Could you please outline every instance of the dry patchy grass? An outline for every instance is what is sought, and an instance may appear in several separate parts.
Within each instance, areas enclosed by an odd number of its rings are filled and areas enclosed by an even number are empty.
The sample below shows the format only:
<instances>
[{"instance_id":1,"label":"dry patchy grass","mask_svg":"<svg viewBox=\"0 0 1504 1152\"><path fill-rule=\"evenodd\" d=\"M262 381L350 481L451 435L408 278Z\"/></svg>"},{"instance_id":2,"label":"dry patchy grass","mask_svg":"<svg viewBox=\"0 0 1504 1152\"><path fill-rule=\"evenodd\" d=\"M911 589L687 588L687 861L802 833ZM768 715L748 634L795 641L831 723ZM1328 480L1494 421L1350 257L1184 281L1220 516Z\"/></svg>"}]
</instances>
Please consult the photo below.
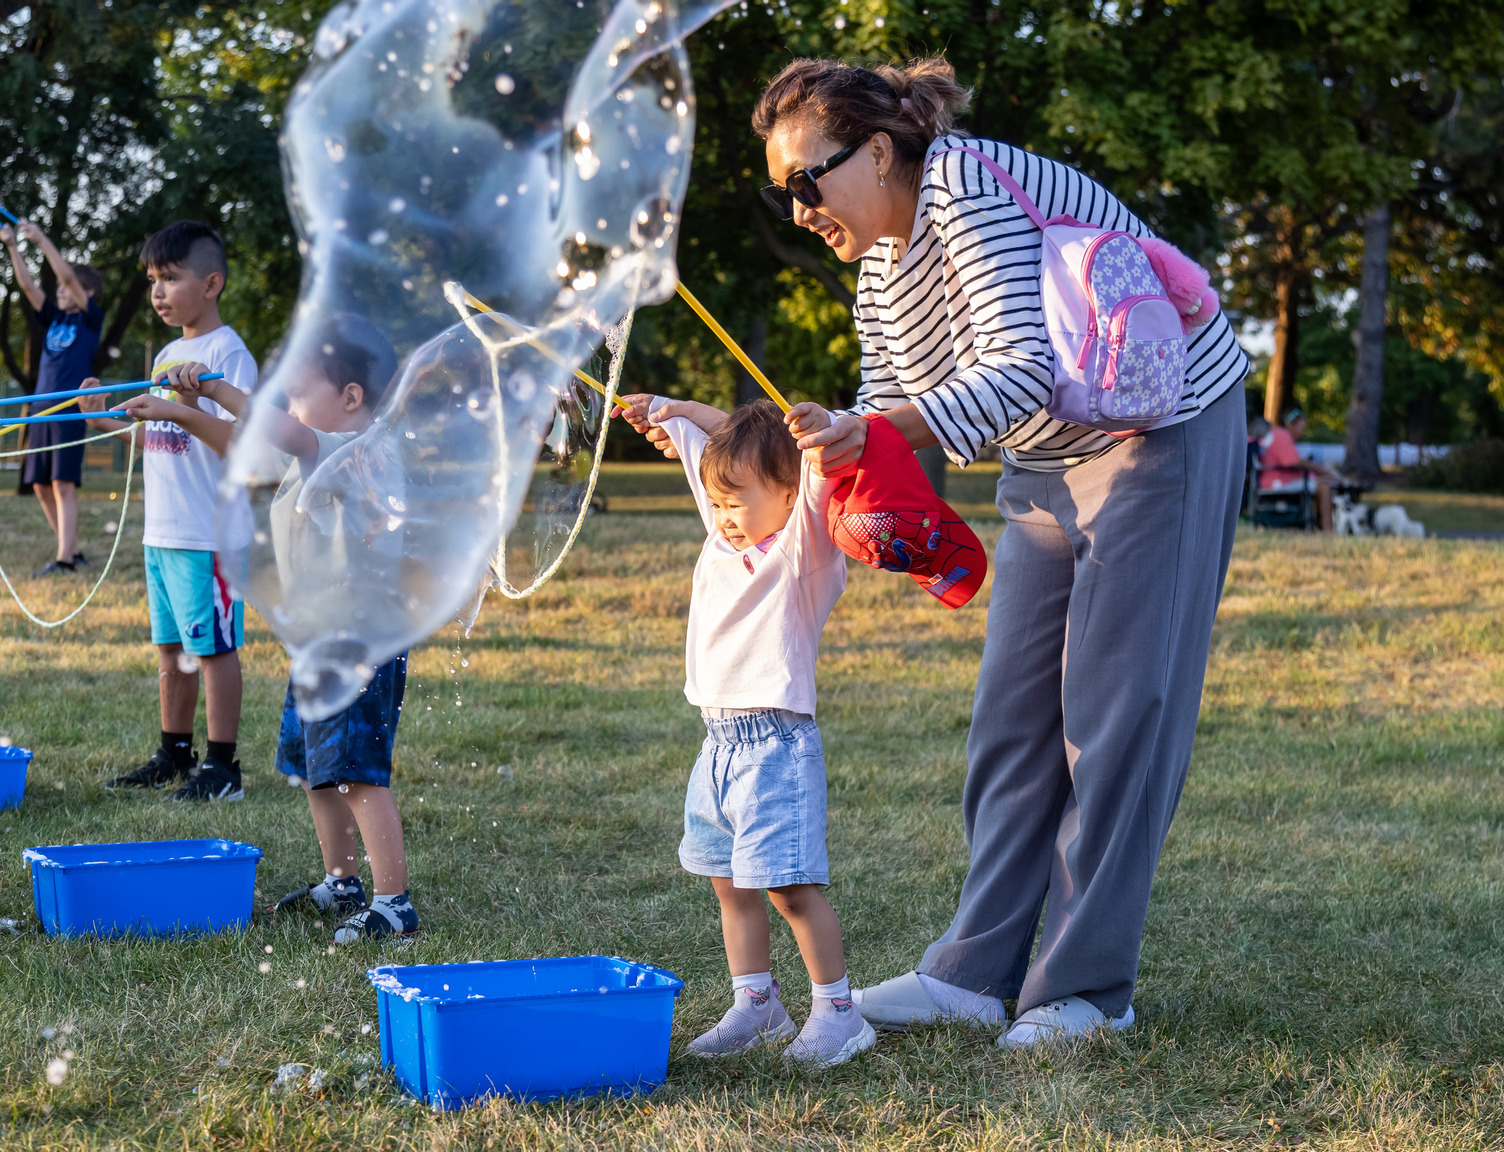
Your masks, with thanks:
<instances>
[{"instance_id":1,"label":"dry patchy grass","mask_svg":"<svg viewBox=\"0 0 1504 1152\"><path fill-rule=\"evenodd\" d=\"M204 1148L883 1149L1496 1148L1504 1144L1504 1043L1497 1038L1504 973L1504 779L1500 770L1500 544L1350 540L1259 534L1240 539L1215 639L1195 765L1160 871L1136 1000L1141 1027L1062 1055L1002 1055L988 1036L952 1028L884 1038L873 1054L822 1076L791 1072L767 1055L710 1064L675 1059L667 1085L645 1099L486 1105L439 1117L413 1106L375 1069L374 999L362 971L391 957L377 949L325 954L327 926L258 920L245 935L171 942L61 940L0 934L0 1147L21 1150ZM560 577L528 603L490 603L471 639L438 638L415 651L395 781L411 840L414 892L427 929L410 962L606 952L662 963L689 982L676 1012L675 1049L720 1013L725 982L712 896L675 861L682 791L700 728L682 698L682 629L699 529L683 514L597 517ZM981 611L941 612L905 581L857 569L826 634L819 677L831 782L832 897L845 922L853 977L868 982L905 970L947 923L966 863L958 810L971 689L984 633ZM0 731L39 752L24 810L0 815L0 916L23 916L32 900L19 849L30 844L222 834L262 846L261 893L271 896L316 875L318 860L303 801L269 769L286 662L266 628L251 616L242 750L250 796L236 806L184 810L153 796L107 794L99 780L150 751L157 726L138 548L131 546L92 609L59 635L30 627L11 606L0 608ZM22 569L40 554L39 518L32 503L0 499L0 563ZM322 1095L273 1093L274 1068L294 1060L330 1070ZM803 974L790 937L778 934L774 957L799 1015ZM27 598L60 608L81 586L25 583ZM44 1064L65 1046L77 1054L63 1086L46 1084ZM648 475L636 497L671 499ZM88 511L94 539L108 513Z\"/></svg>"}]
</instances>

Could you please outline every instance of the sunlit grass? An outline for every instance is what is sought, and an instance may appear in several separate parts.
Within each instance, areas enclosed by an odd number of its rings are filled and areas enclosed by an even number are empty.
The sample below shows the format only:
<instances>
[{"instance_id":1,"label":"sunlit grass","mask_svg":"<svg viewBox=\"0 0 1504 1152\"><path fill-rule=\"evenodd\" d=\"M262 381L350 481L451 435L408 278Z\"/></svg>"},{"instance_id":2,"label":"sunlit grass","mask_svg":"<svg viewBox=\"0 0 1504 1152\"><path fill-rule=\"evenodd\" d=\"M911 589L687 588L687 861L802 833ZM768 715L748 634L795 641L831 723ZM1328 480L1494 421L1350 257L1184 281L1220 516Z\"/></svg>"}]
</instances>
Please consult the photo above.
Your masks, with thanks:
<instances>
[{"instance_id":1,"label":"sunlit grass","mask_svg":"<svg viewBox=\"0 0 1504 1152\"><path fill-rule=\"evenodd\" d=\"M441 1117L413 1107L376 1068L375 999L362 973L372 964L608 952L667 966L689 982L676 1010L675 1049L718 1015L727 992L713 899L675 860L684 784L702 729L681 696L683 628L699 526L686 514L596 516L562 575L529 602L490 602L468 641L444 635L415 651L394 782L407 824L424 940L399 957L375 948L326 955L329 924L256 922L246 934L176 942L53 940L37 934L20 849L31 844L217 834L255 842L267 852L257 882L268 899L317 875L318 857L303 800L270 770L286 657L252 614L241 748L249 794L241 805L183 809L155 795L105 793L100 779L150 752L158 725L137 545L74 626L47 634L0 607L0 733L38 751L24 810L0 812L0 916L22 918L22 935L0 935L0 1149L571 1148L1096 1148L1265 1147L1493 1149L1504 1145L1504 908L1502 545L1440 541L1342 541L1262 532L1239 541L1216 634L1195 765L1159 874L1136 999L1141 1027L1066 1055L1004 1056L986 1035L953 1028L884 1038L872 1055L821 1076L790 1072L774 1057L671 1064L668 1084L647 1098L521 1106L498 1102ZM946 614L905 580L857 569L826 633L820 670L821 721L830 760L832 899L844 919L853 978L868 982L906 970L947 923L966 863L958 813L965 739L985 617L978 607ZM46 557L35 503L0 498L0 565L24 571ZM330 1071L322 1095L273 1093L274 1069L294 1060ZM774 962L801 1018L808 986L790 937L777 934ZM60 614L85 585L25 582L23 596ZM659 477L622 473L615 494L656 499L675 499ZM76 1054L63 1085L48 1085L44 1066L66 1047ZM93 554L108 514L88 511ZM975 521L991 543L996 519Z\"/></svg>"}]
</instances>

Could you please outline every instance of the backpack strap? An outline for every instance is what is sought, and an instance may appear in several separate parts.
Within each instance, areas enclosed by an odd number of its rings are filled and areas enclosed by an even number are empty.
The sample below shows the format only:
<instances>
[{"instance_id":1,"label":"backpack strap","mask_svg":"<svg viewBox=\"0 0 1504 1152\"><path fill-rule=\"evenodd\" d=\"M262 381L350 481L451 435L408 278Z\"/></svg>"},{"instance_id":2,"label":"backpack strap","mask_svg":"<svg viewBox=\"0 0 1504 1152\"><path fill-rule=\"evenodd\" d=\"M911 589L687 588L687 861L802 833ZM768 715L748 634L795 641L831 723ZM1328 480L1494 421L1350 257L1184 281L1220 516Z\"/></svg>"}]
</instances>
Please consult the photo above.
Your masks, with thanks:
<instances>
[{"instance_id":1,"label":"backpack strap","mask_svg":"<svg viewBox=\"0 0 1504 1152\"><path fill-rule=\"evenodd\" d=\"M1018 205L1042 231L1046 226L1046 221L1039 209L1024 191L1022 187L1003 167L979 150L964 145L936 152L936 156L951 152L964 152L975 157L1013 198Z\"/></svg>"}]
</instances>

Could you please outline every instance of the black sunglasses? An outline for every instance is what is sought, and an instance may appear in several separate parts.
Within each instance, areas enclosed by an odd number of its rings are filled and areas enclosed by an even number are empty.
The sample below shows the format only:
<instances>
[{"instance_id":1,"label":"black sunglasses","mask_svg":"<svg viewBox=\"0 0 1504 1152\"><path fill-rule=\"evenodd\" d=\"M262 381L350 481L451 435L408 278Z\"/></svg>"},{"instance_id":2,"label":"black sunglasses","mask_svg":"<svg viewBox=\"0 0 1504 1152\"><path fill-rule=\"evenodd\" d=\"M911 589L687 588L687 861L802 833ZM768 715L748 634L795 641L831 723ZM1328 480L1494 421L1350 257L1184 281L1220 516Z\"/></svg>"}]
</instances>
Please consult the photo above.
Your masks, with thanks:
<instances>
[{"instance_id":1,"label":"black sunglasses","mask_svg":"<svg viewBox=\"0 0 1504 1152\"><path fill-rule=\"evenodd\" d=\"M818 208L823 201L818 185L818 179L843 163L858 151L868 141L869 137L842 149L821 164L814 167L798 169L787 177L784 186L770 185L760 189L760 195L769 208L783 220L791 220L793 216L793 199L810 208Z\"/></svg>"}]
</instances>

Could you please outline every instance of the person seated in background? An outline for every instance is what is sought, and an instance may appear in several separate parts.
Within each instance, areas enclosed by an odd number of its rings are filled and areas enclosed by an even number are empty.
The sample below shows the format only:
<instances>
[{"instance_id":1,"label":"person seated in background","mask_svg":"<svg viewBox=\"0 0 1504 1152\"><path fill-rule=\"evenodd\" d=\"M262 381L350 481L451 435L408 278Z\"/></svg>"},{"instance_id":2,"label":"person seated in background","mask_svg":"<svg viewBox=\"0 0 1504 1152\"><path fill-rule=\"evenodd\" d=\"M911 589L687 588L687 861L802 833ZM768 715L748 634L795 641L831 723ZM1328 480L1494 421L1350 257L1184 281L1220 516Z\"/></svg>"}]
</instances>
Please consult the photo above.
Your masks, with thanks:
<instances>
[{"instance_id":1,"label":"person seated in background","mask_svg":"<svg viewBox=\"0 0 1504 1152\"><path fill-rule=\"evenodd\" d=\"M1298 407L1287 414L1281 426L1272 429L1263 443L1260 458L1259 486L1261 492L1300 492L1308 474L1314 479L1321 531L1329 533L1333 532L1333 506L1332 485L1341 481L1340 476L1325 464L1303 459L1296 444L1306 429L1306 417Z\"/></svg>"}]
</instances>

